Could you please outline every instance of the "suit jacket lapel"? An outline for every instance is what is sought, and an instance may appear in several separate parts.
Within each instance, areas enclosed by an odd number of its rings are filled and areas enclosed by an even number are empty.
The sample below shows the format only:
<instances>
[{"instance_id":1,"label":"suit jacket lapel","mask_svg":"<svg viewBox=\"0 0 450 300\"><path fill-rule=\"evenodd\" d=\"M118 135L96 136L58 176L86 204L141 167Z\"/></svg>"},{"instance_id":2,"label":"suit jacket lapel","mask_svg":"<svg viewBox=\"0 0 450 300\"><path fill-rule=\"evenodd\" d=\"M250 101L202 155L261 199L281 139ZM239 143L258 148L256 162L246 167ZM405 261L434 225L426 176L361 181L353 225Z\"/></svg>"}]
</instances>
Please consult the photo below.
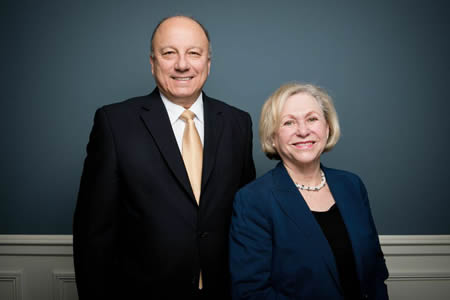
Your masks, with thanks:
<instances>
[{"instance_id":1,"label":"suit jacket lapel","mask_svg":"<svg viewBox=\"0 0 450 300\"><path fill-rule=\"evenodd\" d=\"M202 182L202 192L207 184L215 164L217 149L223 130L223 125L222 112L214 103L210 98L203 94L204 108L204 144L203 159Z\"/></svg>"},{"instance_id":2,"label":"suit jacket lapel","mask_svg":"<svg viewBox=\"0 0 450 300\"><path fill-rule=\"evenodd\" d=\"M361 216L361 208L362 203L359 198L351 191L354 191L354 186L347 186L347 184L352 184L344 180L340 175L328 171L327 168L321 167L324 171L330 190L332 193L340 212L348 233L352 246L358 277L361 283L363 283L363 263L362 261L363 255L359 253L360 249L358 246L360 239L359 228L364 228L364 225L358 226L363 223L364 220L360 220Z\"/></svg>"},{"instance_id":3,"label":"suit jacket lapel","mask_svg":"<svg viewBox=\"0 0 450 300\"><path fill-rule=\"evenodd\" d=\"M160 97L158 89L155 89L149 96L149 101L143 105L142 109L141 117L159 149L167 164L174 174L177 179L186 191L191 197L193 202L196 203L184 164L183 160L174 135L167 112Z\"/></svg>"},{"instance_id":4,"label":"suit jacket lapel","mask_svg":"<svg viewBox=\"0 0 450 300\"><path fill-rule=\"evenodd\" d=\"M339 289L341 289L337 268L332 251L321 229L319 224L315 221L314 217L306 203L290 177L282 163L280 162L274 171L274 182L276 191L274 194L279 204L286 215L291 219L310 241L320 253L326 264Z\"/></svg>"}]
</instances>

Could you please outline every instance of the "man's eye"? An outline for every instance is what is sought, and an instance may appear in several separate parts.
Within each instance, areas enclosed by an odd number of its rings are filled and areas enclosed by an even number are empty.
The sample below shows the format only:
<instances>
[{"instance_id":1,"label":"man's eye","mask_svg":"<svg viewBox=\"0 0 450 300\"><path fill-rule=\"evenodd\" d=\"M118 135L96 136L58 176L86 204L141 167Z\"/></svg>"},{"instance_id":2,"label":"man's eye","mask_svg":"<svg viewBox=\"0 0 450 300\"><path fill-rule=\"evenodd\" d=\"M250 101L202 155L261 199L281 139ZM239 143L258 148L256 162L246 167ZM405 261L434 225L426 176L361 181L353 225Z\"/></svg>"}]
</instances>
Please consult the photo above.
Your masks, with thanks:
<instances>
[{"instance_id":1,"label":"man's eye","mask_svg":"<svg viewBox=\"0 0 450 300\"><path fill-rule=\"evenodd\" d=\"M167 51L163 52L163 54L164 56L171 55L175 53L174 51Z\"/></svg>"},{"instance_id":2,"label":"man's eye","mask_svg":"<svg viewBox=\"0 0 450 300\"><path fill-rule=\"evenodd\" d=\"M201 54L200 53L195 51L192 51L188 53L191 55L194 56L200 56Z\"/></svg>"}]
</instances>

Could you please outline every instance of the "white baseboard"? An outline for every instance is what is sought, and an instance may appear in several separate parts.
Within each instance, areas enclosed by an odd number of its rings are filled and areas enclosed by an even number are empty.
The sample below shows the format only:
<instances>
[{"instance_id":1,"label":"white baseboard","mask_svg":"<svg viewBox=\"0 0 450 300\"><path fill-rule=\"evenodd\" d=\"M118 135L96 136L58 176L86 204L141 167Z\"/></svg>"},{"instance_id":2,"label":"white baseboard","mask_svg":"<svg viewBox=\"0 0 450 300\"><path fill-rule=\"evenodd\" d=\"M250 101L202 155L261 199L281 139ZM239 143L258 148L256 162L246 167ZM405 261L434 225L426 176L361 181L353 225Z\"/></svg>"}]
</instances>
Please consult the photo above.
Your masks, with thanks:
<instances>
[{"instance_id":1,"label":"white baseboard","mask_svg":"<svg viewBox=\"0 0 450 300\"><path fill-rule=\"evenodd\" d=\"M0 235L0 300L44 300L77 299L72 257L72 235ZM390 274L387 283L391 300L415 299L438 300L450 300L450 235L386 235L379 238L383 249Z\"/></svg>"}]
</instances>

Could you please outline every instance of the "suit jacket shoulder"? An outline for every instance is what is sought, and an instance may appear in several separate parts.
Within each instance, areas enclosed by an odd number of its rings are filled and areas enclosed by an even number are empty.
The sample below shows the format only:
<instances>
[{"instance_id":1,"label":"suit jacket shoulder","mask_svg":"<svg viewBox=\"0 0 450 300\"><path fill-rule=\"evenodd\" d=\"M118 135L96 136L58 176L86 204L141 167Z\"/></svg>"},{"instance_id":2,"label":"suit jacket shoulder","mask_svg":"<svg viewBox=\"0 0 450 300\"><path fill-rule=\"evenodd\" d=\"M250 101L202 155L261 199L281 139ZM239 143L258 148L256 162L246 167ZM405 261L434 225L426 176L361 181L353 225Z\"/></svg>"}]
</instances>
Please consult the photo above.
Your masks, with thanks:
<instances>
[{"instance_id":1,"label":"suit jacket shoulder","mask_svg":"<svg viewBox=\"0 0 450 300\"><path fill-rule=\"evenodd\" d=\"M225 118L223 118L229 122L237 124L243 130L248 130L248 127L252 124L250 115L246 112L233 106L226 103L220 100L212 98L204 94L203 93L204 109L205 113L220 113L224 114Z\"/></svg>"},{"instance_id":2,"label":"suit jacket shoulder","mask_svg":"<svg viewBox=\"0 0 450 300\"><path fill-rule=\"evenodd\" d=\"M267 217L271 215L274 209L273 205L276 205L275 198L270 196L276 188L274 184L274 174L276 169L272 169L248 184L241 188L237 193L235 199L235 206L243 208L246 207L246 210L263 215Z\"/></svg>"},{"instance_id":3,"label":"suit jacket shoulder","mask_svg":"<svg viewBox=\"0 0 450 300\"><path fill-rule=\"evenodd\" d=\"M204 100L205 101L212 103L210 104L225 111L233 113L240 115L248 115L248 113L240 109L233 106L222 101L208 96L204 93L203 92Z\"/></svg>"},{"instance_id":4,"label":"suit jacket shoulder","mask_svg":"<svg viewBox=\"0 0 450 300\"><path fill-rule=\"evenodd\" d=\"M350 188L356 192L361 194L362 196L366 196L367 192L364 184L361 178L356 174L350 171L331 168L326 167L321 164L321 168L322 168L328 180L336 181L345 184Z\"/></svg>"},{"instance_id":5,"label":"suit jacket shoulder","mask_svg":"<svg viewBox=\"0 0 450 300\"><path fill-rule=\"evenodd\" d=\"M273 188L273 175L274 169L272 169L254 180L246 185L237 192L242 193L257 193L262 191L264 193Z\"/></svg>"},{"instance_id":6,"label":"suit jacket shoulder","mask_svg":"<svg viewBox=\"0 0 450 300\"><path fill-rule=\"evenodd\" d=\"M321 168L326 172L333 175L342 176L348 178L348 180L357 181L361 181L360 177L356 174L352 172L345 170L338 169L326 167L322 165L321 164Z\"/></svg>"},{"instance_id":7,"label":"suit jacket shoulder","mask_svg":"<svg viewBox=\"0 0 450 300\"><path fill-rule=\"evenodd\" d=\"M159 99L159 95L153 92L149 94L144 96L134 97L121 101L105 105L99 108L99 110L103 110L108 113L119 113L129 111L134 111L134 110L153 105L155 101Z\"/></svg>"}]
</instances>

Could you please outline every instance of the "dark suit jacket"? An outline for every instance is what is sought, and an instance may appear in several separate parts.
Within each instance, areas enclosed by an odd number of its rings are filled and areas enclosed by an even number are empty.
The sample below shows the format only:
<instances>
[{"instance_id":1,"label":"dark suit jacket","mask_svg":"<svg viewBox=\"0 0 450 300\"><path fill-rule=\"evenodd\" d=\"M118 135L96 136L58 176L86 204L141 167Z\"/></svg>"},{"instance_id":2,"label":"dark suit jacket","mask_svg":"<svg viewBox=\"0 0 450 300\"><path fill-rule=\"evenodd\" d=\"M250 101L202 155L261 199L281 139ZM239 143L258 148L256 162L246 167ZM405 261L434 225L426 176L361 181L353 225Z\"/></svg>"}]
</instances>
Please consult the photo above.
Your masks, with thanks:
<instances>
[{"instance_id":1,"label":"dark suit jacket","mask_svg":"<svg viewBox=\"0 0 450 300\"><path fill-rule=\"evenodd\" d=\"M319 225L281 162L277 167L239 191L235 198L230 235L230 263L232 279L232 291L234 299L331 299L336 300L343 299L342 290L334 257L330 247ZM356 175L343 171L322 167L329 186L346 226L353 249L363 299L388 299L386 286L383 282L389 277L370 209L366 190L361 180Z\"/></svg>"},{"instance_id":2,"label":"dark suit jacket","mask_svg":"<svg viewBox=\"0 0 450 300\"><path fill-rule=\"evenodd\" d=\"M255 170L252 155L252 129L250 115L204 94L204 150L202 184L200 203L198 207L192 191L184 165L168 116L157 89L149 95L102 107L96 112L83 171L73 225L74 247L74 258L77 286L80 299L104 299L122 296L128 299L141 294L147 299L172 299L183 294L184 299L197 290L200 268L203 276L204 294L219 298L229 296L228 236L233 200L236 190L255 178Z\"/></svg>"}]
</instances>

